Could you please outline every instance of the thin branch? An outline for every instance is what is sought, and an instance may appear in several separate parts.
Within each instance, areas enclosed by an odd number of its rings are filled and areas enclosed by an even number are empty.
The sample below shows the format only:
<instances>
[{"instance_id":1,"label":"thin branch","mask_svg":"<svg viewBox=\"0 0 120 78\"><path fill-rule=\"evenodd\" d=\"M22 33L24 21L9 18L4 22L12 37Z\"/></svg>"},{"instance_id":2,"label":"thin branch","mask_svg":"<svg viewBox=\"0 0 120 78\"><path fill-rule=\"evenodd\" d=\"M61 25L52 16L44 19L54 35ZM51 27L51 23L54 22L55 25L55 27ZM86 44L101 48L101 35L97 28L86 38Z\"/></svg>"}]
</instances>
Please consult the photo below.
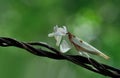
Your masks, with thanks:
<instances>
[{"instance_id":1,"label":"thin branch","mask_svg":"<svg viewBox=\"0 0 120 78\"><path fill-rule=\"evenodd\" d=\"M28 42L30 43L21 42L11 38L4 37L0 37L0 46L5 47L13 46L16 47L24 49L33 54L39 56L46 57L58 60L67 60L72 62L80 66L96 73L98 73L102 75L114 78L120 78L120 69L115 68L111 66L106 65L98 62L95 60L91 58L89 59L85 57L78 55L70 55L64 54L52 47L47 44L39 42L30 42L32 43ZM39 49L41 48L37 48L34 46L38 46L43 47L49 49L49 51L47 50Z\"/></svg>"}]
</instances>

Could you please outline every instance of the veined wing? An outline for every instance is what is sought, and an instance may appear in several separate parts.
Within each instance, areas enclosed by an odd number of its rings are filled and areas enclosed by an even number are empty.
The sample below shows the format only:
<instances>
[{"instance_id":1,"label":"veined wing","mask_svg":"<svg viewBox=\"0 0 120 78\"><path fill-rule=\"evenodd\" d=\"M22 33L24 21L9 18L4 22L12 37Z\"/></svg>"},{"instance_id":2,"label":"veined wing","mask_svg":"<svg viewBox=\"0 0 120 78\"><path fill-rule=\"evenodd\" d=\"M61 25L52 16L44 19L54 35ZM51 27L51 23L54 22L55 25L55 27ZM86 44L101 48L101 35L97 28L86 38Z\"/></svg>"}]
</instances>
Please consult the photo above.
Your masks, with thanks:
<instances>
[{"instance_id":1,"label":"veined wing","mask_svg":"<svg viewBox=\"0 0 120 78\"><path fill-rule=\"evenodd\" d=\"M84 49L83 51L93 54L102 56L103 57L106 59L110 58L109 57L94 47L86 42L76 37L73 37L72 40L74 43L75 44L79 46Z\"/></svg>"},{"instance_id":2,"label":"veined wing","mask_svg":"<svg viewBox=\"0 0 120 78\"><path fill-rule=\"evenodd\" d=\"M74 41L73 42L77 45L89 51L91 51L100 52L100 51L96 49L96 48L84 41L76 37L71 39Z\"/></svg>"}]
</instances>

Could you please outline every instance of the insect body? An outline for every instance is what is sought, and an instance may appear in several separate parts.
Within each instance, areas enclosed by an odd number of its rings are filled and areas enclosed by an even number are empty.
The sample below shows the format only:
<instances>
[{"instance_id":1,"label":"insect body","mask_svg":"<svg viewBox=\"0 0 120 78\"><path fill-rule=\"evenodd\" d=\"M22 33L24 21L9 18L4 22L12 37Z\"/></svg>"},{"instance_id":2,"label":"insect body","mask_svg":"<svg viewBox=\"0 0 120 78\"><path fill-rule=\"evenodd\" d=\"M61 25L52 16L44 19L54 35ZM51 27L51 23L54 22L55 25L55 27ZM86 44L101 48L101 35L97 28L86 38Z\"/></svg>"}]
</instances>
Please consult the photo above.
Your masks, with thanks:
<instances>
[{"instance_id":1,"label":"insect body","mask_svg":"<svg viewBox=\"0 0 120 78\"><path fill-rule=\"evenodd\" d=\"M62 37L68 36L68 40L73 44L77 51L81 53L82 54L83 53L89 55L87 53L93 54L96 55L101 56L106 59L109 59L109 57L94 47L86 42L80 39L69 32L67 30L66 26L60 27L57 26L57 24L54 28L54 32L53 32L49 34L48 33L48 37L54 37L56 41L56 46L59 46L60 47L60 51L63 53L64 53L70 50L71 48L68 43L64 40L62 40Z\"/></svg>"},{"instance_id":2,"label":"insect body","mask_svg":"<svg viewBox=\"0 0 120 78\"><path fill-rule=\"evenodd\" d=\"M77 51L78 50L80 52L84 52L92 54L101 56L106 59L109 59L109 57L100 51L98 50L97 49L86 42L78 38L69 32L67 33L68 35L69 41L73 44Z\"/></svg>"}]
</instances>

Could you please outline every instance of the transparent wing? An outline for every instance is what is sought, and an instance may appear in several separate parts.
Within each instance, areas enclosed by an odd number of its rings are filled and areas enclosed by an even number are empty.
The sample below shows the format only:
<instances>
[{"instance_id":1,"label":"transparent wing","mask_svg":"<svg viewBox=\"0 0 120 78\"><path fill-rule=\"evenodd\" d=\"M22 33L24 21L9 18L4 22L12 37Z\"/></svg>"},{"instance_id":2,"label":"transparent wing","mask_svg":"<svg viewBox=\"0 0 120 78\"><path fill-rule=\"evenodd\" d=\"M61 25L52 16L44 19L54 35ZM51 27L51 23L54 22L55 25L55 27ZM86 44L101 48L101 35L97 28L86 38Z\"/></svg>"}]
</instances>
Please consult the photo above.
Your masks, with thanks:
<instances>
[{"instance_id":1,"label":"transparent wing","mask_svg":"<svg viewBox=\"0 0 120 78\"><path fill-rule=\"evenodd\" d=\"M67 43L64 39L60 45L60 51L64 53L70 50L71 48L68 43Z\"/></svg>"}]
</instances>

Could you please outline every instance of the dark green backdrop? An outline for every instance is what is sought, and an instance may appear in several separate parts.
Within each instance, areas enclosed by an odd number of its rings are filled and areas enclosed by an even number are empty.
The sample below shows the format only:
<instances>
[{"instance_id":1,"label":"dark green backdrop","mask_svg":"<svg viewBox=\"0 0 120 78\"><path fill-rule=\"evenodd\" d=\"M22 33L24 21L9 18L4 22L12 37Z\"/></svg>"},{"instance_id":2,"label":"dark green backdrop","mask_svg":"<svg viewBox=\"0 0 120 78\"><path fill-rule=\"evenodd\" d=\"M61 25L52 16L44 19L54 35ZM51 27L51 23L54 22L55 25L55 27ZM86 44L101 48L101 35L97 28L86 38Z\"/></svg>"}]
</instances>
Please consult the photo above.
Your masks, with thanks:
<instances>
[{"instance_id":1,"label":"dark green backdrop","mask_svg":"<svg viewBox=\"0 0 120 78\"><path fill-rule=\"evenodd\" d=\"M53 26L57 24L61 26L66 25L69 31L79 37L85 40L93 45L109 56L110 56L110 60L106 60L100 57L95 56L91 56L98 61L115 67L120 68L120 4L120 0L66 0L0 0L0 36L3 37L7 37L14 38L21 41L41 41L46 42L50 45L55 46L53 38L49 38L47 37L48 33L52 32L53 28ZM59 61L43 57L39 57L31 54L24 50L17 48L13 47L5 48L0 47L0 78L107 78L105 77L87 70L67 61Z\"/></svg>"}]
</instances>

